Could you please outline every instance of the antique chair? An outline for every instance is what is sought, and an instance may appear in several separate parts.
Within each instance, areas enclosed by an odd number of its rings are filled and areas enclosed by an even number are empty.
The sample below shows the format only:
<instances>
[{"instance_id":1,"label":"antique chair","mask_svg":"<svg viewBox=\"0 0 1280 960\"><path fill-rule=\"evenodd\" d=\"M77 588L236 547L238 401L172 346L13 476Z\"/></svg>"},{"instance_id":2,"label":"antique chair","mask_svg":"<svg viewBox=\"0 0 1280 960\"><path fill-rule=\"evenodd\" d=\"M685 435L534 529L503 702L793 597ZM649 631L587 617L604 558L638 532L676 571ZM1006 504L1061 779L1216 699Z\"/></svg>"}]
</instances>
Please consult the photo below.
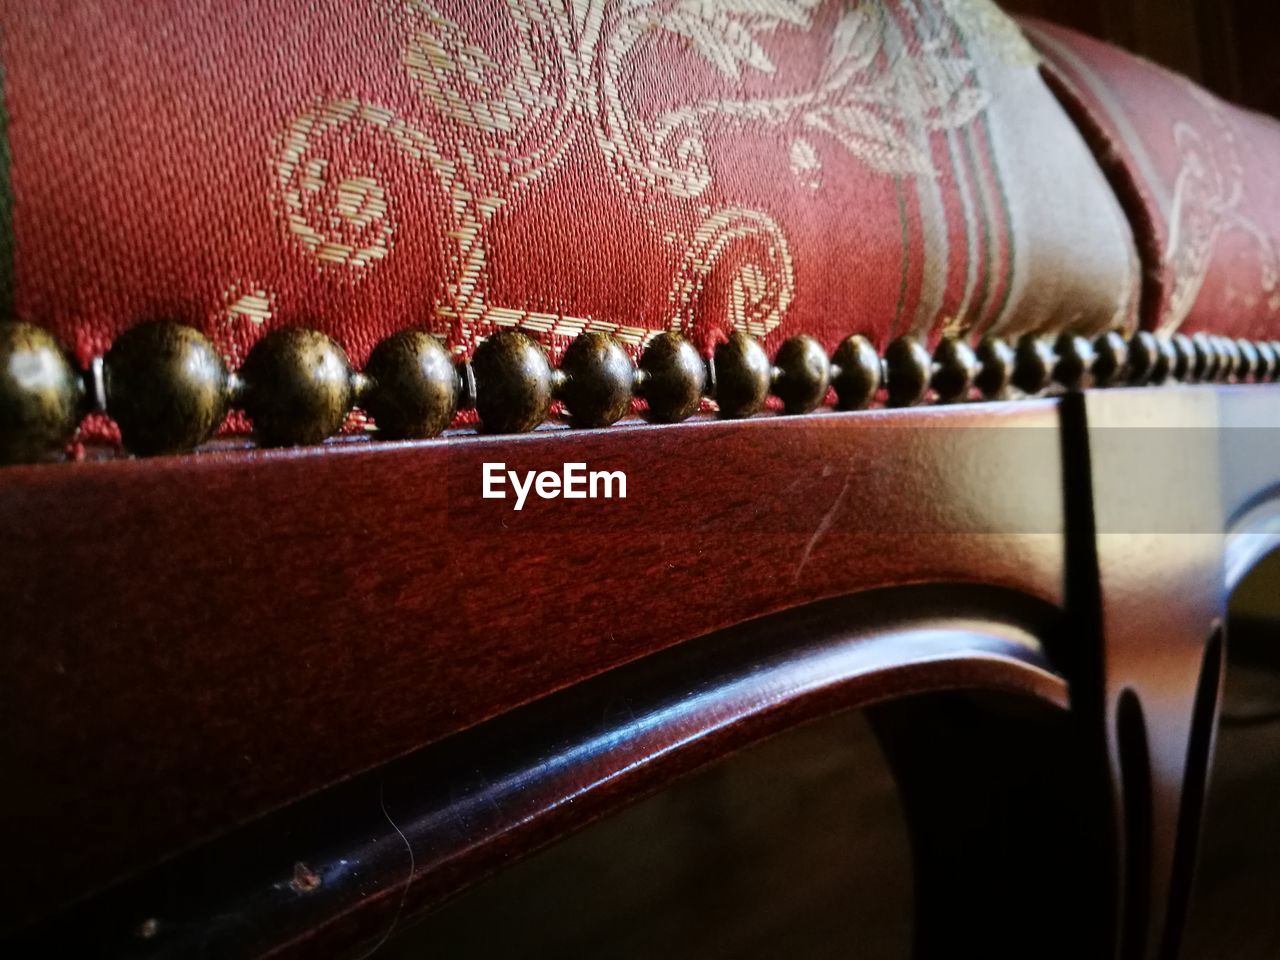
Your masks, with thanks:
<instances>
[{"instance_id":1,"label":"antique chair","mask_svg":"<svg viewBox=\"0 0 1280 960\"><path fill-rule=\"evenodd\" d=\"M1223 798L1256 796L1239 776L1210 800L1213 888L1192 892L1229 632L1243 636L1225 715L1266 725L1276 610L1266 567L1280 532L1280 179L1280 127L1120 49L977 0L277 0L276 4L11 1L0 7L0 654L3 658L4 938L13 956L847 956L1164 957L1211 954L1227 926L1266 957L1267 904L1227 924L1217 892L1252 886L1221 852L1237 842ZM1263 746L1231 733L1232 771Z\"/></svg>"}]
</instances>

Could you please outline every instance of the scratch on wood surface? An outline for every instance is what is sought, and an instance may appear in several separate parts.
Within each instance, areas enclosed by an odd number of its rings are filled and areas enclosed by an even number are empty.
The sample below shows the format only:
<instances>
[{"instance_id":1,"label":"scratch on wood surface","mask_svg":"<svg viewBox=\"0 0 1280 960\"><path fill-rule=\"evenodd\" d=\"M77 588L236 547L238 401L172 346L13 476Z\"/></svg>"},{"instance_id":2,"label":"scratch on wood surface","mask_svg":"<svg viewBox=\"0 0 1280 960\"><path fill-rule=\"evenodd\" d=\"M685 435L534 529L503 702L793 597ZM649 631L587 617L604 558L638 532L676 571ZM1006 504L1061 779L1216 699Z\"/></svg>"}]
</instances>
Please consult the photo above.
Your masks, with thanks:
<instances>
[{"instance_id":1,"label":"scratch on wood surface","mask_svg":"<svg viewBox=\"0 0 1280 960\"><path fill-rule=\"evenodd\" d=\"M409 867L399 902L390 924L382 936L359 960L367 960L387 943L397 925L401 915L414 877L416 866L415 857L412 846L403 832L393 819L387 809L385 801L385 784L380 790L379 800L382 813L404 843L408 855Z\"/></svg>"},{"instance_id":2,"label":"scratch on wood surface","mask_svg":"<svg viewBox=\"0 0 1280 960\"><path fill-rule=\"evenodd\" d=\"M830 528L849 491L852 480L853 472L852 467L847 470L843 486L831 506L821 519L813 534L807 543L793 577L793 582L798 583L802 573L813 551L817 544Z\"/></svg>"}]
</instances>

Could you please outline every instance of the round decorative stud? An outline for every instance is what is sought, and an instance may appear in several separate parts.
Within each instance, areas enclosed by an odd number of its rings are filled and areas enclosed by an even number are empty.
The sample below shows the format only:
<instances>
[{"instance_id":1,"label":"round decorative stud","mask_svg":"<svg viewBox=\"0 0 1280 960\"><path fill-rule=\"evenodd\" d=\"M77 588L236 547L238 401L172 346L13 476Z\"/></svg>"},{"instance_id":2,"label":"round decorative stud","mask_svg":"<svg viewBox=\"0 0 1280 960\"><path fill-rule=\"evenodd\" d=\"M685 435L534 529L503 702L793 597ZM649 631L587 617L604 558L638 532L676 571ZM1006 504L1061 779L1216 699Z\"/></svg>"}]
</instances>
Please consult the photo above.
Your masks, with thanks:
<instances>
[{"instance_id":1,"label":"round decorative stud","mask_svg":"<svg viewBox=\"0 0 1280 960\"><path fill-rule=\"evenodd\" d=\"M1154 385L1160 385L1166 382L1172 374L1177 360L1176 350L1169 339L1161 337L1156 337L1157 353L1148 382Z\"/></svg>"},{"instance_id":2,"label":"round decorative stud","mask_svg":"<svg viewBox=\"0 0 1280 960\"><path fill-rule=\"evenodd\" d=\"M610 336L599 331L580 334L563 354L559 368L565 379L556 393L564 403L575 427L607 427L620 419L630 410L635 373L629 354Z\"/></svg>"},{"instance_id":3,"label":"round decorative stud","mask_svg":"<svg viewBox=\"0 0 1280 960\"><path fill-rule=\"evenodd\" d=\"M1037 394L1048 386L1057 363L1057 359L1050 344L1044 339L1033 334L1027 334L1020 337L1016 345L1015 361L1012 379L1013 384L1025 393L1030 395Z\"/></svg>"},{"instance_id":4,"label":"round decorative stud","mask_svg":"<svg viewBox=\"0 0 1280 960\"><path fill-rule=\"evenodd\" d=\"M370 355L364 371L370 383L360 404L373 419L381 434L393 439L419 439L437 436L452 422L460 402L462 386L458 371L449 352L437 338L421 331L404 329L379 342Z\"/></svg>"},{"instance_id":5,"label":"round decorative stud","mask_svg":"<svg viewBox=\"0 0 1280 960\"><path fill-rule=\"evenodd\" d=\"M1175 360L1170 375L1177 381L1186 382L1192 379L1196 355L1195 347L1190 337L1182 333L1176 333L1170 339L1175 355Z\"/></svg>"},{"instance_id":6,"label":"round decorative stud","mask_svg":"<svg viewBox=\"0 0 1280 960\"><path fill-rule=\"evenodd\" d=\"M881 385L881 363L880 358L870 340L861 335L852 335L842 340L831 359L834 368L832 382L837 394L837 407L841 410L857 410L866 408L872 403Z\"/></svg>"},{"instance_id":7,"label":"round decorative stud","mask_svg":"<svg viewBox=\"0 0 1280 960\"><path fill-rule=\"evenodd\" d=\"M1220 361L1218 375L1218 382L1231 382L1234 378L1239 361L1238 351L1233 341L1224 336L1216 335L1214 339Z\"/></svg>"},{"instance_id":8,"label":"round decorative stud","mask_svg":"<svg viewBox=\"0 0 1280 960\"><path fill-rule=\"evenodd\" d=\"M818 341L806 335L799 335L786 340L779 349L774 362L779 372L772 390L783 401L785 411L790 414L808 413L817 408L826 396L831 377L831 364Z\"/></svg>"},{"instance_id":9,"label":"round decorative stud","mask_svg":"<svg viewBox=\"0 0 1280 960\"><path fill-rule=\"evenodd\" d=\"M967 399L980 369L977 356L972 348L963 340L951 337L942 337L933 353L933 370L931 384L940 402L946 403Z\"/></svg>"},{"instance_id":10,"label":"round decorative stud","mask_svg":"<svg viewBox=\"0 0 1280 960\"><path fill-rule=\"evenodd\" d=\"M49 331L26 323L4 322L0 324L0 464L31 462L47 458L69 442L79 421L84 393L83 384L65 351Z\"/></svg>"},{"instance_id":11,"label":"round decorative stud","mask_svg":"<svg viewBox=\"0 0 1280 960\"><path fill-rule=\"evenodd\" d=\"M1132 385L1143 385L1149 382L1161 357L1159 342L1151 331L1139 331L1132 336L1129 342L1128 380Z\"/></svg>"},{"instance_id":12,"label":"round decorative stud","mask_svg":"<svg viewBox=\"0 0 1280 960\"><path fill-rule=\"evenodd\" d=\"M499 433L515 433L531 431L546 419L552 401L555 378L550 364L541 346L525 334L514 330L502 330L493 334L476 348L471 363L475 378L476 406L484 431Z\"/></svg>"},{"instance_id":13,"label":"round decorative stud","mask_svg":"<svg viewBox=\"0 0 1280 960\"><path fill-rule=\"evenodd\" d=\"M916 405L923 400L929 387L932 375L932 361L924 345L912 336L895 338L888 346L885 352L887 375L888 402L891 407L902 407Z\"/></svg>"},{"instance_id":14,"label":"round decorative stud","mask_svg":"<svg viewBox=\"0 0 1280 960\"><path fill-rule=\"evenodd\" d=\"M638 391L646 400L650 417L657 422L671 423L683 421L697 411L707 385L706 363L690 341L676 333L664 332L653 338L646 347L639 363L640 373Z\"/></svg>"},{"instance_id":15,"label":"round decorative stud","mask_svg":"<svg viewBox=\"0 0 1280 960\"><path fill-rule=\"evenodd\" d=\"M1204 382L1216 383L1222 372L1223 358L1216 339L1213 335L1201 332L1193 335L1193 341L1197 346L1198 354L1202 349L1205 354L1205 372L1202 378Z\"/></svg>"},{"instance_id":16,"label":"round decorative stud","mask_svg":"<svg viewBox=\"0 0 1280 960\"><path fill-rule=\"evenodd\" d=\"M1101 387L1109 386L1119 380L1128 362L1128 345L1122 335L1117 331L1112 330L1100 334L1093 342L1094 360L1092 370L1093 383Z\"/></svg>"},{"instance_id":17,"label":"round decorative stud","mask_svg":"<svg viewBox=\"0 0 1280 960\"><path fill-rule=\"evenodd\" d=\"M1263 383L1272 382L1276 377L1278 357L1271 343L1264 341L1258 341L1255 345L1258 357L1257 381Z\"/></svg>"},{"instance_id":18,"label":"round decorative stud","mask_svg":"<svg viewBox=\"0 0 1280 960\"><path fill-rule=\"evenodd\" d=\"M45 459L67 443L86 409L104 410L117 420L126 448L142 456L193 449L214 434L231 405L242 404L264 445L310 444L339 430L354 403L365 407L385 436L412 438L439 435L461 407L476 407L488 432L530 431L546 418L554 397L563 400L575 426L605 427L625 416L634 394L645 398L651 418L662 423L687 419L708 395L716 397L723 417L746 417L762 409L771 389L793 415L818 409L833 386L842 410L867 408L883 386L890 406L914 406L932 393L940 404L965 399L975 386L987 397L1003 397L1011 384L1034 396L1055 381L1070 390L1116 383L1208 382L1269 383L1280 379L1280 341L1256 341L1206 333L1162 335L1140 330L1127 341L1115 330L1091 340L1068 333L1049 339L1027 333L1013 347L999 338L985 338L974 351L962 338L943 337L931 358L921 340L905 336L890 342L882 361L866 336L846 337L829 361L814 338L800 334L783 343L772 365L756 339L734 330L708 363L688 340L675 333L659 333L648 343L637 372L624 348L606 333L581 334L569 347L558 370L553 368L539 343L519 331L500 330L481 344L471 361L455 360L437 339L421 331L399 331L376 346L364 372L353 372L341 346L319 332L293 327L274 331L256 344L239 373L230 373L211 342L194 329L170 322L151 322L125 332L85 375L47 331L22 323L0 323L0 464Z\"/></svg>"},{"instance_id":19,"label":"round decorative stud","mask_svg":"<svg viewBox=\"0 0 1280 960\"><path fill-rule=\"evenodd\" d=\"M736 330L731 332L727 340L716 346L714 356L715 393L721 416L728 418L747 417L759 411L765 403L772 381L772 367L764 350L754 338Z\"/></svg>"},{"instance_id":20,"label":"round decorative stud","mask_svg":"<svg viewBox=\"0 0 1280 960\"><path fill-rule=\"evenodd\" d=\"M1058 359L1053 371L1053 379L1065 388L1072 390L1081 389L1089 385L1092 370L1095 364L1095 353L1093 345L1086 337L1069 334L1062 334L1056 339L1054 350Z\"/></svg>"},{"instance_id":21,"label":"round decorative stud","mask_svg":"<svg viewBox=\"0 0 1280 960\"><path fill-rule=\"evenodd\" d=\"M1216 379L1218 367L1218 356L1212 338L1204 332L1198 332L1191 337L1195 353L1195 361L1192 368L1192 376L1198 382L1211 382Z\"/></svg>"},{"instance_id":22,"label":"round decorative stud","mask_svg":"<svg viewBox=\"0 0 1280 960\"><path fill-rule=\"evenodd\" d=\"M268 334L252 348L239 374L244 382L242 403L263 443L270 446L318 444L341 427L353 403L352 373L346 354L340 346L322 333L298 327L285 327Z\"/></svg>"},{"instance_id":23,"label":"round decorative stud","mask_svg":"<svg viewBox=\"0 0 1280 960\"><path fill-rule=\"evenodd\" d=\"M1232 369L1234 382L1244 382L1246 377L1245 359L1239 342L1233 338L1224 336L1223 338L1228 350L1232 357Z\"/></svg>"},{"instance_id":24,"label":"round decorative stud","mask_svg":"<svg viewBox=\"0 0 1280 960\"><path fill-rule=\"evenodd\" d=\"M118 337L103 359L103 380L107 411L119 426L124 446L133 453L145 456L180 452L192 449L209 439L220 426L228 410L228 369L214 345L196 329L160 320L134 327Z\"/></svg>"},{"instance_id":25,"label":"round decorative stud","mask_svg":"<svg viewBox=\"0 0 1280 960\"><path fill-rule=\"evenodd\" d=\"M992 399L1001 397L1007 390L1011 382L1016 359L1016 352L1005 340L994 337L986 337L979 343L976 353L981 369L975 379L975 383L985 398Z\"/></svg>"},{"instance_id":26,"label":"round decorative stud","mask_svg":"<svg viewBox=\"0 0 1280 960\"><path fill-rule=\"evenodd\" d=\"M1258 379L1259 359L1258 351L1249 339L1240 338L1235 341L1240 358L1240 363L1237 369L1237 375L1240 382L1246 382L1251 379Z\"/></svg>"}]
</instances>

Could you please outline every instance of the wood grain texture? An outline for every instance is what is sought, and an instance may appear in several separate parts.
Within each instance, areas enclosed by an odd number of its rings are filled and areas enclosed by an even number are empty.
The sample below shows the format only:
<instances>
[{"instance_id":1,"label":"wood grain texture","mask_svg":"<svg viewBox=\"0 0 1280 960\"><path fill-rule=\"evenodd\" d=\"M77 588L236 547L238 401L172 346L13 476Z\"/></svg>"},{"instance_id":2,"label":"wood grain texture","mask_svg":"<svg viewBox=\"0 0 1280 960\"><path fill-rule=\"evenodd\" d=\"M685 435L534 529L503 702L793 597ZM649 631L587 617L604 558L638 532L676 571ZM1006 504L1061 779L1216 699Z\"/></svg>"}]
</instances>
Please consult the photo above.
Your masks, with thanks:
<instances>
[{"instance_id":1,"label":"wood grain texture","mask_svg":"<svg viewBox=\"0 0 1280 960\"><path fill-rule=\"evenodd\" d=\"M1092 717L1111 772L1118 887L1115 892L1123 958L1176 957L1187 906L1220 678L1221 646L1215 639L1225 616L1230 565L1247 565L1248 558L1232 560L1232 552L1249 553L1240 537L1266 538L1265 503L1280 490L1280 461L1273 443L1280 393L1275 387L1186 387L1175 390L1110 390L1071 396L1063 400L1064 430L1081 444L1067 443L1068 493L1083 486L1088 504L1076 512L1068 503L1069 525L1080 534L1069 577L1069 606L1080 619L1074 662L1067 666L1081 719ZM1246 527L1228 540L1232 527Z\"/></svg>"},{"instance_id":2,"label":"wood grain texture","mask_svg":"<svg viewBox=\"0 0 1280 960\"><path fill-rule=\"evenodd\" d=\"M974 690L1018 705L1017 722L995 715L975 729L972 709L938 704L924 717L916 707L883 718L914 810L945 810L946 835L958 848L985 849L985 862L934 855L919 860L920 883L950 896L928 900L924 911L942 914L956 941L958 886L979 879L992 888L1044 871L1036 886L1020 882L1000 899L1026 917L1045 917L1034 905L1059 875L1079 876L1054 855L1055 841L1071 836L1072 760L1046 723L1066 726L1067 685L1050 667L1041 641L1062 631L1062 611L1041 601L992 587L922 586L892 588L809 605L752 621L647 658L496 719L297 803L30 931L14 944L23 953L77 954L95 951L138 958L335 956L379 942L458 889L675 780L781 731L842 710L932 694ZM979 941L989 949L1001 938L982 928Z\"/></svg>"},{"instance_id":3,"label":"wood grain texture","mask_svg":"<svg viewBox=\"0 0 1280 960\"><path fill-rule=\"evenodd\" d=\"M858 681L822 692L782 681L793 706L775 710L763 678L735 709L728 677L754 675L747 648L792 658L814 630L779 626L739 651L731 628L698 722L655 727L672 745L620 746L630 718L539 727L547 696L586 696L633 661L700 649L708 634L855 594L918 583L1008 597L983 616L1028 603L1067 613L1068 633L1045 642L1071 682L1084 765L1073 785L1097 857L1080 887L1098 899L1076 904L1103 938L1123 923L1125 959L1170 954L1179 938L1215 705L1213 634L1227 588L1277 535L1276 386L1113 390L1052 401L583 431L544 429L531 436L204 454L180 459L14 468L0 473L1 700L8 709L0 765L12 785L0 807L11 864L3 894L8 928L135 873L137 878L43 928L120 935L122 895L173 890L197 938L215 931L210 915L253 913L236 899L292 888L275 866L247 885L238 870L255 841L294 861L262 838L305 839L298 810L326 811L311 839L340 841L335 829L364 831L384 853L359 888L333 887L298 912L271 915L269 938L244 952L356 942L381 930L403 864L381 808L352 808L347 790L391 783L423 750L462 769L479 759L511 760L496 745L594 733L613 745L568 776L523 780L503 803L468 808L471 786L443 801L450 836L406 827L424 860L404 901L411 912L503 863L758 737L825 710L922 689L1002 686L980 658L910 668L910 645L889 644L885 661ZM628 473L627 500L527 502L480 499L481 463L502 460L512 469L555 469L570 460ZM915 808L935 855L954 835L954 810ZM650 676L649 696L690 697L698 681L677 669ZM913 747L918 777L940 792L947 756ZM413 790L390 802L398 822L436 794ZM954 882L936 885L938 903L955 904ZM481 770L475 797L491 798L492 777ZM324 897L345 895L369 906L349 909ZM944 862L967 865L963 841ZM523 831L502 824L533 809ZM66 927L68 915L110 920ZM859 619L820 617L825 629Z\"/></svg>"},{"instance_id":4,"label":"wood grain texture","mask_svg":"<svg viewBox=\"0 0 1280 960\"><path fill-rule=\"evenodd\" d=\"M3 891L7 924L18 923L300 797L639 657L775 611L897 583L988 583L1061 606L1064 570L1060 443L1053 401L1012 404L613 428L601 431L544 430L530 436L206 454L174 459L12 468L0 474L0 686L8 717L0 762L10 785L0 805L10 866ZM480 499L481 463L502 460L511 469L557 469L567 460L628 474L627 500L529 501L520 513L507 501Z\"/></svg>"}]
</instances>

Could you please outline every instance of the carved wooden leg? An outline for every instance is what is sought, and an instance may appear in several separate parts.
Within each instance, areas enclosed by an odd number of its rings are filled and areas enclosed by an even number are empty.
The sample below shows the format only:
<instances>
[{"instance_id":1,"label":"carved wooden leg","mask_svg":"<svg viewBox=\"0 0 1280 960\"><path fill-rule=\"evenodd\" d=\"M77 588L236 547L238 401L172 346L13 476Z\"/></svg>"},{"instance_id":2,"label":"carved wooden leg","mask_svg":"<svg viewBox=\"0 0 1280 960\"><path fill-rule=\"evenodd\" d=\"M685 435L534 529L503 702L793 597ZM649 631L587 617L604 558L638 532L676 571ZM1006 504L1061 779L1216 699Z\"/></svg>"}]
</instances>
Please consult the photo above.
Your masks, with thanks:
<instances>
[{"instance_id":1,"label":"carved wooden leg","mask_svg":"<svg viewBox=\"0 0 1280 960\"><path fill-rule=\"evenodd\" d=\"M1183 920L1220 675L1220 644L1215 641L1225 609L1222 503L1218 443L1218 406L1212 389L1190 389L1174 392L1129 390L1072 395L1063 400L1064 435L1081 447L1068 456L1068 528L1072 541L1067 603L1077 616L1079 633L1069 654L1075 707L1080 711L1084 735L1105 742L1111 789L1110 801L1117 842L1120 955L1126 960L1173 955Z\"/></svg>"}]
</instances>

